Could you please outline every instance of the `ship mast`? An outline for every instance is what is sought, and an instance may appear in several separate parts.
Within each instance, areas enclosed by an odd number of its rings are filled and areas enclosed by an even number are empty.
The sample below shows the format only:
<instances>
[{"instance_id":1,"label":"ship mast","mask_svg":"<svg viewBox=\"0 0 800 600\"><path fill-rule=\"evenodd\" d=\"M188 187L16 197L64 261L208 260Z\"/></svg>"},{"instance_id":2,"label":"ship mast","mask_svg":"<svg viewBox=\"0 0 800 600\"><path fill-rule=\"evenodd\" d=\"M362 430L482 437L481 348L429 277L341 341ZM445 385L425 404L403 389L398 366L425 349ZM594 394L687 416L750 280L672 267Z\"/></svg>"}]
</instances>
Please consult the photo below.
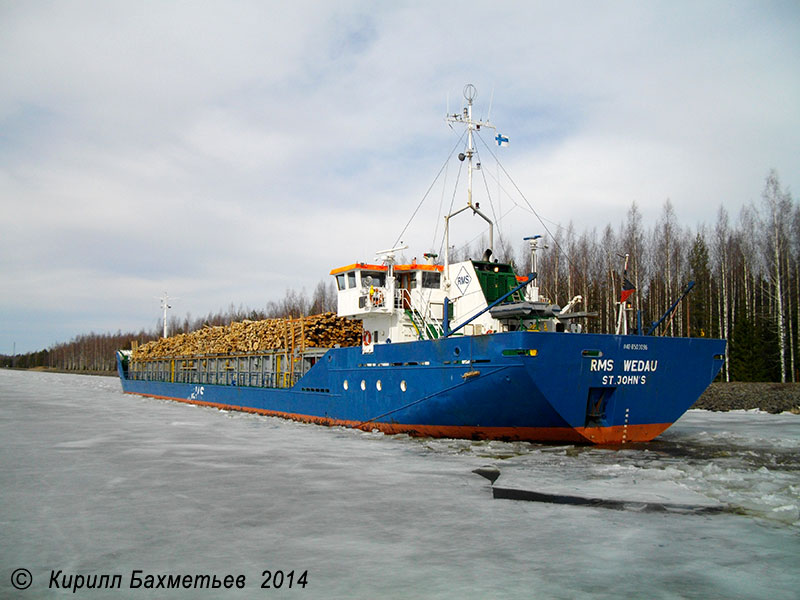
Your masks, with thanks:
<instances>
[{"instance_id":1,"label":"ship mast","mask_svg":"<svg viewBox=\"0 0 800 600\"><path fill-rule=\"evenodd\" d=\"M475 154L473 132L483 127L495 129L493 125L488 121L473 120L472 113L473 102L478 92L473 84L468 84L464 88L463 93L468 105L463 109L462 113L448 114L446 120L450 123L462 124L467 126L467 151L458 155L459 161L467 160L468 176L467 205L445 217L445 236L444 265L445 287L449 288L450 284L449 275L449 222L451 218L467 210L471 210L473 214L477 214L489 224L489 250L493 250L493 222L479 210L479 205L473 204L472 196L473 158ZM480 162L477 167L480 168Z\"/></svg>"},{"instance_id":2,"label":"ship mast","mask_svg":"<svg viewBox=\"0 0 800 600\"><path fill-rule=\"evenodd\" d=\"M539 244L542 236L537 234L533 236L528 236L523 239L529 243L531 256L530 263L531 264L530 271L537 276L537 281L535 286L531 285L528 289L527 293L530 300L534 302L539 302L538 270L536 253L540 249ZM543 245L542 249L548 249L548 245Z\"/></svg>"}]
</instances>

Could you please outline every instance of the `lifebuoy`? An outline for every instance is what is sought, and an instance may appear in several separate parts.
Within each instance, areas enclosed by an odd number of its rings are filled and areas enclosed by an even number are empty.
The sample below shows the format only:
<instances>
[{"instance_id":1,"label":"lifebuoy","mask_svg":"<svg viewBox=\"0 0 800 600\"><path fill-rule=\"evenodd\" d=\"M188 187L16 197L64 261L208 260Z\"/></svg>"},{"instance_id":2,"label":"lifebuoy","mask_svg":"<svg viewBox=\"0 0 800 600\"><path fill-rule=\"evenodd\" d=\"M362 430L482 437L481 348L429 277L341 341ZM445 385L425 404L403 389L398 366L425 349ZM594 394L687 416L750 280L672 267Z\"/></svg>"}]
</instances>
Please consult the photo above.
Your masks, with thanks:
<instances>
[{"instance_id":1,"label":"lifebuoy","mask_svg":"<svg viewBox=\"0 0 800 600\"><path fill-rule=\"evenodd\" d=\"M371 335L370 331L364 331L363 334L363 345L367 346L371 345L372 342Z\"/></svg>"},{"instance_id":2,"label":"lifebuoy","mask_svg":"<svg viewBox=\"0 0 800 600\"><path fill-rule=\"evenodd\" d=\"M378 289L370 286L368 293L371 303L375 306L382 306L384 300L383 293Z\"/></svg>"}]
</instances>

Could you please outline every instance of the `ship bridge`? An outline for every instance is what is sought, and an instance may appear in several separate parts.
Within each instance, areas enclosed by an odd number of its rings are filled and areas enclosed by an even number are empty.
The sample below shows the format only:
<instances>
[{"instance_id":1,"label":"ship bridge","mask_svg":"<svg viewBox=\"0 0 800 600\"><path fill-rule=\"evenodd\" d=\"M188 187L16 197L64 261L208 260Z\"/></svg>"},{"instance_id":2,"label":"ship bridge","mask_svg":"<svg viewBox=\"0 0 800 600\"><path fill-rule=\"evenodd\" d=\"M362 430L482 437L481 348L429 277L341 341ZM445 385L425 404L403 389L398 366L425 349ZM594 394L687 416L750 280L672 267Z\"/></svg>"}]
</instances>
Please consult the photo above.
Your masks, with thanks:
<instances>
[{"instance_id":1,"label":"ship bridge","mask_svg":"<svg viewBox=\"0 0 800 600\"><path fill-rule=\"evenodd\" d=\"M377 343L396 342L437 338L441 336L445 294L442 288L442 276L443 266L414 262L407 264L382 264L356 263L334 269L329 273L336 278L338 294L338 315L362 321L365 333L365 347Z\"/></svg>"}]
</instances>

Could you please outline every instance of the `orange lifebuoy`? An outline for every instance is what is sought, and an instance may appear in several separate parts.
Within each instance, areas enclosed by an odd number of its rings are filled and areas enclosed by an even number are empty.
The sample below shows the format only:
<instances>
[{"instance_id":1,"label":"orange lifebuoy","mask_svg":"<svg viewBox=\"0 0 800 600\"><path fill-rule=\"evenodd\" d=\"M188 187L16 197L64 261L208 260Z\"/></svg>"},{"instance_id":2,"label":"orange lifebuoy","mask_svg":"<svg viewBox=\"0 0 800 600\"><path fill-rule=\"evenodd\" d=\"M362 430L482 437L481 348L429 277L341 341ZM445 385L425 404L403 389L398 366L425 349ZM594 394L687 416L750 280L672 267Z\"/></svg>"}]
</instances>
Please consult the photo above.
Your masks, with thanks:
<instances>
[{"instance_id":1,"label":"orange lifebuoy","mask_svg":"<svg viewBox=\"0 0 800 600\"><path fill-rule=\"evenodd\" d=\"M363 345L367 346L371 345L372 342L371 335L370 331L364 331L363 336Z\"/></svg>"},{"instance_id":2,"label":"orange lifebuoy","mask_svg":"<svg viewBox=\"0 0 800 600\"><path fill-rule=\"evenodd\" d=\"M382 306L384 299L382 292L378 289L371 286L368 293L371 303L375 306Z\"/></svg>"},{"instance_id":3,"label":"orange lifebuoy","mask_svg":"<svg viewBox=\"0 0 800 600\"><path fill-rule=\"evenodd\" d=\"M487 336L488 334L492 334L495 332L491 329L487 330L486 332Z\"/></svg>"}]
</instances>

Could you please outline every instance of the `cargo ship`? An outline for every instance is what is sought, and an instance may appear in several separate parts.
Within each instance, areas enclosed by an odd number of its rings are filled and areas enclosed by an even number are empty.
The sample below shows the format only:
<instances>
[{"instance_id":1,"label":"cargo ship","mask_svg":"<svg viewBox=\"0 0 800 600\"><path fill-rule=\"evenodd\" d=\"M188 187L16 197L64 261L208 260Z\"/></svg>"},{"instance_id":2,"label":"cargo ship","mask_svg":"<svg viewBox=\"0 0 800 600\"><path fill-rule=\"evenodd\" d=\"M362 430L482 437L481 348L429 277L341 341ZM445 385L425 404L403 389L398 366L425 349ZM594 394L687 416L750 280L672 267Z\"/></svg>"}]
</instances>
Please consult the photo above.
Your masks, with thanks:
<instances>
[{"instance_id":1,"label":"cargo ship","mask_svg":"<svg viewBox=\"0 0 800 600\"><path fill-rule=\"evenodd\" d=\"M512 265L492 261L493 223L471 198L475 131L492 128L491 123L473 118L474 86L465 86L466 107L446 120L465 129L465 147L457 159L467 162L467 204L445 217L443 260L428 252L422 262L401 263L395 260L402 246L376 252L376 259L331 269L337 288L338 317L362 322L360 344L352 346L308 347L287 342L282 347L253 351L146 357L125 349L116 354L123 392L328 425L422 436L588 444L620 444L651 441L689 409L718 374L724 360L725 340L645 335L640 324L634 328L627 296L633 291L623 272L617 322L614 333L588 333L584 322L593 314L575 309L583 301L578 295L562 308L541 295L535 264L541 236L530 236L531 272L519 276ZM477 215L488 223L489 247L480 260L450 261L449 220L462 213ZM661 320L676 309L679 299Z\"/></svg>"}]
</instances>

